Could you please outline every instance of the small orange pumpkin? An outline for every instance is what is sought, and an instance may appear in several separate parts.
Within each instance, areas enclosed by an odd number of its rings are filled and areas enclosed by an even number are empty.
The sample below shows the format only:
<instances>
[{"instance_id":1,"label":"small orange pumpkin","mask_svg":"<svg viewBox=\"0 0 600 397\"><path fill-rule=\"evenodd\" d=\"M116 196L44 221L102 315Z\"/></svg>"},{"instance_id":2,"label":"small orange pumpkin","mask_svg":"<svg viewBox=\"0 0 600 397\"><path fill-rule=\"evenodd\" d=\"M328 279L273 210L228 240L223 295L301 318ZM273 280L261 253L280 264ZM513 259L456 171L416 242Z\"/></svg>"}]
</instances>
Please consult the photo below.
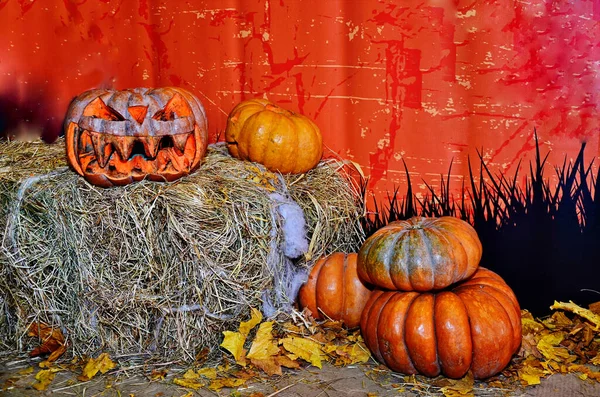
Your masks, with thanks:
<instances>
[{"instance_id":1,"label":"small orange pumpkin","mask_svg":"<svg viewBox=\"0 0 600 397\"><path fill-rule=\"evenodd\" d=\"M154 181L172 181L195 170L206 153L208 141L205 111L200 101L183 88L167 87L154 89L140 88L121 90L92 90L82 93L73 100L68 108L64 123L67 158L73 169L91 183L103 187L127 184L147 178Z\"/></svg>"},{"instance_id":2,"label":"small orange pumpkin","mask_svg":"<svg viewBox=\"0 0 600 397\"><path fill-rule=\"evenodd\" d=\"M359 325L363 308L372 292L368 289L358 277L356 269L357 254L336 252L317 261L311 271L307 281L300 289L298 297L300 306L309 309L315 319L323 318L322 313L332 319L342 321L348 328L353 328Z\"/></svg>"},{"instance_id":3,"label":"small orange pumpkin","mask_svg":"<svg viewBox=\"0 0 600 397\"><path fill-rule=\"evenodd\" d=\"M513 292L500 276L484 268L479 268L472 277L451 289L436 293L403 292L375 290L364 309L361 320L361 331L366 344L377 360L395 371L407 374L420 373L433 378L441 373L452 378L461 378L471 369L476 379L487 378L501 371L517 351L521 342L521 324L520 307Z\"/></svg>"},{"instance_id":4,"label":"small orange pumpkin","mask_svg":"<svg viewBox=\"0 0 600 397\"><path fill-rule=\"evenodd\" d=\"M314 122L307 117L282 108L264 99L251 99L240 103L234 107L228 118L225 133L225 138L229 152L234 157L263 164L269 170L282 173L303 173L315 167L321 159L322 153L322 137L319 129Z\"/></svg>"},{"instance_id":5,"label":"small orange pumpkin","mask_svg":"<svg viewBox=\"0 0 600 397\"><path fill-rule=\"evenodd\" d=\"M474 228L466 222L454 217L446 216L437 218L414 217L404 221L395 221L378 230L365 241L358 252L358 275L367 282L383 289L409 291L422 291L439 290L471 276L476 270L482 255L482 245Z\"/></svg>"}]
</instances>

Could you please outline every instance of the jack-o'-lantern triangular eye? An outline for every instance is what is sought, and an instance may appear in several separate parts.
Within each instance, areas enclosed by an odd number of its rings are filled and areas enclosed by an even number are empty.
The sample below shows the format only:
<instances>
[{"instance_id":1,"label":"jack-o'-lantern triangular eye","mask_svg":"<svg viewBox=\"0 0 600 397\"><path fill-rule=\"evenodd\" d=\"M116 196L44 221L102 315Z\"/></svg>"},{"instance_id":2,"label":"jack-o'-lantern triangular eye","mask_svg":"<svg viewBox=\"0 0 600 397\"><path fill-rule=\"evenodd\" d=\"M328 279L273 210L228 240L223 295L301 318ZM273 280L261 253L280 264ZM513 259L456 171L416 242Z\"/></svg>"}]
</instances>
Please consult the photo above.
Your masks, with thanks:
<instances>
[{"instance_id":1,"label":"jack-o'-lantern triangular eye","mask_svg":"<svg viewBox=\"0 0 600 397\"><path fill-rule=\"evenodd\" d=\"M123 121L125 118L118 112L114 109L107 105L105 103L99 96L85 107L82 115L106 120L115 121Z\"/></svg>"},{"instance_id":2,"label":"jack-o'-lantern triangular eye","mask_svg":"<svg viewBox=\"0 0 600 397\"><path fill-rule=\"evenodd\" d=\"M140 106L132 106L128 107L128 111L131 116L140 124L142 124L146 116L148 110L148 106L138 105Z\"/></svg>"},{"instance_id":3,"label":"jack-o'-lantern triangular eye","mask_svg":"<svg viewBox=\"0 0 600 397\"><path fill-rule=\"evenodd\" d=\"M163 121L171 121L178 118L189 116L192 114L192 110L184 97L180 94L176 93L167 103L163 109L158 111L154 114L153 119Z\"/></svg>"}]
</instances>

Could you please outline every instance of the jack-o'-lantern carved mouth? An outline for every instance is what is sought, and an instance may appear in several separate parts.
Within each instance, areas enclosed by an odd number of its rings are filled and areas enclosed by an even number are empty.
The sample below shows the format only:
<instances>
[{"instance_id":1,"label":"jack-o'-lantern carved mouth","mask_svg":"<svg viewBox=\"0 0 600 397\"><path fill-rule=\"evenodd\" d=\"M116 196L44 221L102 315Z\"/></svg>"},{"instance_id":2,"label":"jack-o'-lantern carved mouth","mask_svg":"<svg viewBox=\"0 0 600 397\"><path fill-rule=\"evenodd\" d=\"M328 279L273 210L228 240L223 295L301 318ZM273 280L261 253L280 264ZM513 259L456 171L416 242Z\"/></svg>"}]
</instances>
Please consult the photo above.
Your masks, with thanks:
<instances>
[{"instance_id":1,"label":"jack-o'-lantern carved mouth","mask_svg":"<svg viewBox=\"0 0 600 397\"><path fill-rule=\"evenodd\" d=\"M191 165L189 153L194 153L196 149L195 141L193 132L169 136L125 137L83 130L79 136L79 160L82 167L87 172L95 173L100 171L110 174L134 173L145 174L170 171L189 173Z\"/></svg>"},{"instance_id":2,"label":"jack-o'-lantern carved mouth","mask_svg":"<svg viewBox=\"0 0 600 397\"><path fill-rule=\"evenodd\" d=\"M106 104L100 96L93 100L84 108L78 121L68 128L67 137L72 143L72 149L68 147L69 157L76 159L75 169L96 185L107 186L126 184L146 178L159 181L170 181L189 173L199 162L198 148L203 152L199 131L191 108L180 94L176 93L159 111L154 105L154 114L149 114L149 105L137 104L118 111Z\"/></svg>"}]
</instances>

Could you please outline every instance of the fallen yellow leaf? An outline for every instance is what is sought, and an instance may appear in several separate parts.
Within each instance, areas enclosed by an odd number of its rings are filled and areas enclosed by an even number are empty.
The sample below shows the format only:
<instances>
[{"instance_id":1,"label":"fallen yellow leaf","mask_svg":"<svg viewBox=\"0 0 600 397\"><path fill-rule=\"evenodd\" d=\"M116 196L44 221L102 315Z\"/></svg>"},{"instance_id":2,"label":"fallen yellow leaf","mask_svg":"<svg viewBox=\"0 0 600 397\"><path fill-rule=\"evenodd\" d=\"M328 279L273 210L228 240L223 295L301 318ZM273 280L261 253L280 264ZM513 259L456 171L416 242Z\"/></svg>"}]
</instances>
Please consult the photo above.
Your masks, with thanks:
<instances>
[{"instance_id":1,"label":"fallen yellow leaf","mask_svg":"<svg viewBox=\"0 0 600 397\"><path fill-rule=\"evenodd\" d=\"M363 342L358 342L351 345L350 352L349 352L351 360L351 364L365 363L368 362L371 356L369 350Z\"/></svg>"},{"instance_id":2,"label":"fallen yellow leaf","mask_svg":"<svg viewBox=\"0 0 600 397\"><path fill-rule=\"evenodd\" d=\"M542 336L537 345L539 351L546 359L561 362L569 359L571 355L567 349L563 347L555 347L563 341L564 337L564 333L560 332L553 333Z\"/></svg>"},{"instance_id":3,"label":"fallen yellow leaf","mask_svg":"<svg viewBox=\"0 0 600 397\"><path fill-rule=\"evenodd\" d=\"M56 374L61 369L53 368L48 369L44 369L39 371L35 376L36 382L31 386L39 391L46 390L53 380Z\"/></svg>"},{"instance_id":4,"label":"fallen yellow leaf","mask_svg":"<svg viewBox=\"0 0 600 397\"><path fill-rule=\"evenodd\" d=\"M553 305L549 307L554 310L563 310L570 311L586 319L592 323L595 327L595 331L600 331L600 315L596 314L589 309L585 309L577 305L571 301L567 303L555 301Z\"/></svg>"},{"instance_id":5,"label":"fallen yellow leaf","mask_svg":"<svg viewBox=\"0 0 600 397\"><path fill-rule=\"evenodd\" d=\"M209 386L209 389L216 391L218 391L225 387L232 388L240 386L246 383L248 379L230 378L220 378L212 381Z\"/></svg>"},{"instance_id":6,"label":"fallen yellow leaf","mask_svg":"<svg viewBox=\"0 0 600 397\"><path fill-rule=\"evenodd\" d=\"M246 351L243 347L246 339L246 336L239 332L227 331L223 331L224 339L220 346L226 349L233 355L235 360L239 365L246 366L246 362L245 357Z\"/></svg>"},{"instance_id":7,"label":"fallen yellow leaf","mask_svg":"<svg viewBox=\"0 0 600 397\"><path fill-rule=\"evenodd\" d=\"M244 322L240 322L239 331L244 337L248 337L247 336L252 329L262 321L262 313L258 310L252 307L251 312L251 316L250 320Z\"/></svg>"},{"instance_id":8,"label":"fallen yellow leaf","mask_svg":"<svg viewBox=\"0 0 600 397\"><path fill-rule=\"evenodd\" d=\"M20 375L27 375L33 373L33 369L34 370L32 366L29 366L29 367L19 370L18 373Z\"/></svg>"},{"instance_id":9,"label":"fallen yellow leaf","mask_svg":"<svg viewBox=\"0 0 600 397\"><path fill-rule=\"evenodd\" d=\"M197 371L198 375L199 375L211 380L216 378L217 376L217 372L216 368L202 368Z\"/></svg>"},{"instance_id":10,"label":"fallen yellow leaf","mask_svg":"<svg viewBox=\"0 0 600 397\"><path fill-rule=\"evenodd\" d=\"M545 328L544 325L534 319L529 317L530 316L525 316L523 317L522 318L522 326L523 334L537 333L541 331Z\"/></svg>"},{"instance_id":11,"label":"fallen yellow leaf","mask_svg":"<svg viewBox=\"0 0 600 397\"><path fill-rule=\"evenodd\" d=\"M278 357L271 356L266 358L256 359L251 359L252 364L256 367L260 369L270 376L275 375L282 375L282 370L281 365L279 362Z\"/></svg>"},{"instance_id":12,"label":"fallen yellow leaf","mask_svg":"<svg viewBox=\"0 0 600 397\"><path fill-rule=\"evenodd\" d=\"M103 374L115 368L116 364L112 361L107 353L102 353L95 359L91 357L86 364L83 370L82 375L83 380L88 380L92 378L99 372Z\"/></svg>"},{"instance_id":13,"label":"fallen yellow leaf","mask_svg":"<svg viewBox=\"0 0 600 397\"><path fill-rule=\"evenodd\" d=\"M192 380L181 378L173 378L173 383L179 386L180 386L197 390L205 386L205 384L201 382L196 380Z\"/></svg>"},{"instance_id":14,"label":"fallen yellow leaf","mask_svg":"<svg viewBox=\"0 0 600 397\"><path fill-rule=\"evenodd\" d=\"M474 377L472 373L468 372L463 378L459 379L448 379L449 385L442 387L440 390L445 397L460 397L464 396L469 397L474 396L473 388L474 384Z\"/></svg>"},{"instance_id":15,"label":"fallen yellow leaf","mask_svg":"<svg viewBox=\"0 0 600 397\"><path fill-rule=\"evenodd\" d=\"M261 323L246 358L257 360L265 360L279 353L279 348L273 340L272 329L273 321Z\"/></svg>"},{"instance_id":16,"label":"fallen yellow leaf","mask_svg":"<svg viewBox=\"0 0 600 397\"><path fill-rule=\"evenodd\" d=\"M570 366L569 367L569 371L572 372L581 372L586 378L590 378L600 382L600 372L596 371L594 371L590 368L584 365L572 365Z\"/></svg>"},{"instance_id":17,"label":"fallen yellow leaf","mask_svg":"<svg viewBox=\"0 0 600 397\"><path fill-rule=\"evenodd\" d=\"M541 378L544 377L545 373L543 369L530 366L523 366L518 372L519 378L523 380L527 385L536 385L541 383Z\"/></svg>"},{"instance_id":18,"label":"fallen yellow leaf","mask_svg":"<svg viewBox=\"0 0 600 397\"><path fill-rule=\"evenodd\" d=\"M206 385L200 380L200 375L193 370L192 369L188 369L181 378L175 378L173 381L174 384L184 387L191 388L197 390L201 388Z\"/></svg>"},{"instance_id":19,"label":"fallen yellow leaf","mask_svg":"<svg viewBox=\"0 0 600 397\"><path fill-rule=\"evenodd\" d=\"M278 364L282 366L287 368L296 369L300 367L300 364L296 361L284 355L277 356L277 360Z\"/></svg>"},{"instance_id":20,"label":"fallen yellow leaf","mask_svg":"<svg viewBox=\"0 0 600 397\"><path fill-rule=\"evenodd\" d=\"M322 368L322 360L324 359L324 355L319 344L309 339L298 337L288 337L280 340L279 343L289 352L319 368Z\"/></svg>"}]
</instances>

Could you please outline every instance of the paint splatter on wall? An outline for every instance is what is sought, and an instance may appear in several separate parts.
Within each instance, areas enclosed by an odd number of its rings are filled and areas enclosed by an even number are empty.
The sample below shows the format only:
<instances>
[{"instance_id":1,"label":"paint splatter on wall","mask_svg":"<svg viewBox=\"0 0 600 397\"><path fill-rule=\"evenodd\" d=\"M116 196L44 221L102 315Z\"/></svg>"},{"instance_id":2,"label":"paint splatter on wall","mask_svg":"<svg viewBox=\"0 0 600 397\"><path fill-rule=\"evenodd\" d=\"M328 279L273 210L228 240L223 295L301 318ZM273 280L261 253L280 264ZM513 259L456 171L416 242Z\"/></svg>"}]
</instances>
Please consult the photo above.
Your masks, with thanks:
<instances>
[{"instance_id":1,"label":"paint splatter on wall","mask_svg":"<svg viewBox=\"0 0 600 397\"><path fill-rule=\"evenodd\" d=\"M600 58L600 2L596 0L562 1L437 1L349 0L329 1L307 0L215 0L176 2L163 0L111 1L64 0L0 1L0 133L40 132L48 141L57 137L67 104L77 94L93 87L118 88L175 85L190 89L206 104L212 141L222 138L228 111L242 99L265 96L279 104L312 117L321 128L329 154L349 158L361 165L370 177L374 191L388 191L405 182L403 159L414 182L435 185L453 162L451 182L458 183L467 172L467 156L477 156L477 149L494 170L513 172L519 160L530 158L533 152L533 131L536 127L545 150L551 150L550 164L556 164L575 155L582 141L588 141L588 158L599 154Z\"/></svg>"}]
</instances>

